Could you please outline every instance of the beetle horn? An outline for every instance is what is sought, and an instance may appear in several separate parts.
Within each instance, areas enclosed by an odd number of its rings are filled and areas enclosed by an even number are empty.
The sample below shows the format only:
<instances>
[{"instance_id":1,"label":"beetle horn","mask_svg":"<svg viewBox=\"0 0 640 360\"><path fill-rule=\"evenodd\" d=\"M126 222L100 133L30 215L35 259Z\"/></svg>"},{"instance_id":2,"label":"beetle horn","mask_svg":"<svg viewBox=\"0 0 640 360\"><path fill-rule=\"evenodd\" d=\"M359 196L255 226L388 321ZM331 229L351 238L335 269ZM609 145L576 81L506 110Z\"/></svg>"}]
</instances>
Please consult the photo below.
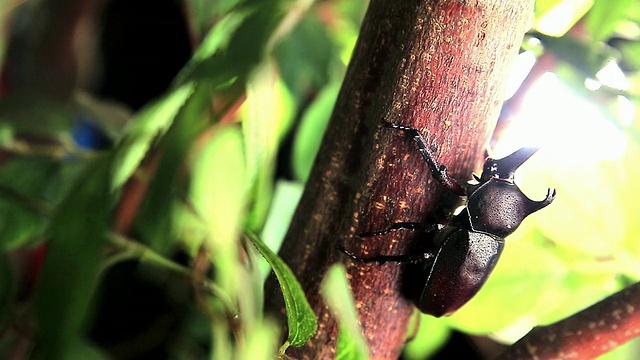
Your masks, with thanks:
<instances>
[{"instance_id":1,"label":"beetle horn","mask_svg":"<svg viewBox=\"0 0 640 360\"><path fill-rule=\"evenodd\" d=\"M501 159L488 158L485 162L481 180L481 182L485 182L494 177L498 177L500 179L513 180L515 171L519 167L534 154L538 151L539 148L531 147L526 147L520 149L509 155Z\"/></svg>"},{"instance_id":2,"label":"beetle horn","mask_svg":"<svg viewBox=\"0 0 640 360\"><path fill-rule=\"evenodd\" d=\"M541 201L539 201L529 200L527 204L527 210L528 214L530 214L539 210L545 207L551 203L554 199L556 194L556 190L555 189L551 189L549 188L545 199Z\"/></svg>"}]
</instances>

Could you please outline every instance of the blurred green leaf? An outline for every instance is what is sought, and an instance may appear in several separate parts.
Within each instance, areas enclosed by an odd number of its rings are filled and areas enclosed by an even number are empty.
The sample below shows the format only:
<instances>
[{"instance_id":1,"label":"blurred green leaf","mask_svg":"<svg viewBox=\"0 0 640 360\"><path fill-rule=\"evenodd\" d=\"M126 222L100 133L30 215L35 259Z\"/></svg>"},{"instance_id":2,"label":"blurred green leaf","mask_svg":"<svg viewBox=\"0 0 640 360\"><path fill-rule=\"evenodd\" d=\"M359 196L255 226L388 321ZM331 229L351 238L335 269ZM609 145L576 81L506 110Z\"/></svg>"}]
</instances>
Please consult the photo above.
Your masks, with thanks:
<instances>
[{"instance_id":1,"label":"blurred green leaf","mask_svg":"<svg viewBox=\"0 0 640 360\"><path fill-rule=\"evenodd\" d=\"M135 225L137 230L141 233L140 238L156 251L164 254L174 248L170 247L180 241L179 234L183 232L180 203L184 201L189 187L185 180L187 173L185 162L198 136L203 133L209 124L209 119L203 112L210 100L210 86L205 82L199 82L176 116L171 128L158 142L158 147L162 154L154 174L149 183L147 194L138 214Z\"/></svg>"},{"instance_id":2,"label":"blurred green leaf","mask_svg":"<svg viewBox=\"0 0 640 360\"><path fill-rule=\"evenodd\" d=\"M181 84L194 79L205 79L213 84L227 84L226 88L237 85L241 87L246 83L252 69L264 58L279 25L286 15L291 14L288 10L294 6L304 6L309 1L292 1L286 0L272 1L248 0L239 4L216 25L205 38L202 44L196 51L192 59L178 76L176 83Z\"/></svg>"},{"instance_id":3,"label":"blurred green leaf","mask_svg":"<svg viewBox=\"0 0 640 360\"><path fill-rule=\"evenodd\" d=\"M341 81L333 81L319 93L315 100L307 109L303 116L294 141L294 146L292 154L292 164L295 177L302 182L306 182L314 162L322 140L321 134L324 134L326 128L328 123L341 86Z\"/></svg>"},{"instance_id":4,"label":"blurred green leaf","mask_svg":"<svg viewBox=\"0 0 640 360\"><path fill-rule=\"evenodd\" d=\"M291 346L301 346L316 333L317 325L316 317L311 308L300 285L288 265L273 252L253 233L247 231L247 235L258 250L271 266L280 284L285 302L289 331L287 340Z\"/></svg>"},{"instance_id":5,"label":"blurred green leaf","mask_svg":"<svg viewBox=\"0 0 640 360\"><path fill-rule=\"evenodd\" d=\"M190 18L194 20L197 29L198 35L206 33L211 26L213 21L221 17L226 13L230 11L243 0L226 0L214 1L214 2L206 0L189 0L186 2L190 5L187 7L190 12Z\"/></svg>"},{"instance_id":6,"label":"blurred green leaf","mask_svg":"<svg viewBox=\"0 0 640 360\"><path fill-rule=\"evenodd\" d=\"M535 36L540 39L543 44L545 51L551 52L559 59L569 64L576 70L586 77L595 78L597 72L601 70L608 62L617 57L617 53L605 44L595 44L585 41L569 37L556 38L539 34L535 34Z\"/></svg>"},{"instance_id":7,"label":"blurred green leaf","mask_svg":"<svg viewBox=\"0 0 640 360\"><path fill-rule=\"evenodd\" d=\"M129 126L125 130L125 135L117 145L115 152L116 161L112 170L113 184L113 189L118 189L124 184L138 167L150 149L170 128L180 110L194 90L194 84L186 84L169 93L146 107L132 119Z\"/></svg>"},{"instance_id":8,"label":"blurred green leaf","mask_svg":"<svg viewBox=\"0 0 640 360\"><path fill-rule=\"evenodd\" d=\"M257 67L247 86L247 99L243 105L242 112L242 124L247 162L247 176L252 187L252 197L251 210L247 215L245 227L252 230L260 229L263 225L270 205L273 188L275 165L279 145L291 126L293 121L294 102L290 94L278 77L271 62L267 62Z\"/></svg>"},{"instance_id":9,"label":"blurred green leaf","mask_svg":"<svg viewBox=\"0 0 640 360\"><path fill-rule=\"evenodd\" d=\"M343 264L334 264L326 273L321 285L321 293L327 305L332 313L338 321L339 327L339 333L336 348L336 359L354 359L352 360L368 359L368 353L367 344L360 327L357 313L353 297L349 288L346 271Z\"/></svg>"},{"instance_id":10,"label":"blurred green leaf","mask_svg":"<svg viewBox=\"0 0 640 360\"><path fill-rule=\"evenodd\" d=\"M640 70L640 42L631 40L623 42L623 44L619 44L618 48L621 52L623 61L626 65L628 67L635 71ZM635 93L638 94L640 91L636 89Z\"/></svg>"},{"instance_id":11,"label":"blurred green leaf","mask_svg":"<svg viewBox=\"0 0 640 360\"><path fill-rule=\"evenodd\" d=\"M418 319L419 324L416 324L419 328L413 340L408 343L403 351L403 358L410 360L417 360L429 358L446 343L450 336L450 330L446 323L429 315L423 314L418 314L419 318Z\"/></svg>"},{"instance_id":12,"label":"blurred green leaf","mask_svg":"<svg viewBox=\"0 0 640 360\"><path fill-rule=\"evenodd\" d=\"M55 171L57 165L49 159L31 159L17 158L3 164L0 173L0 216L3 220L0 224L0 248L9 249L25 244L31 240L41 239L49 219L42 213L51 209L40 200L39 196L46 185L47 178ZM23 181L16 182L17 177Z\"/></svg>"},{"instance_id":13,"label":"blurred green leaf","mask_svg":"<svg viewBox=\"0 0 640 360\"><path fill-rule=\"evenodd\" d=\"M247 81L255 69L264 59L278 25L288 13L289 8L298 2L280 1L259 2L255 1L246 1L239 5L212 29L194 55L192 59L176 78L175 87L197 79L198 86L182 111L178 120L162 141L163 155L155 177L150 185L147 199L135 223L155 250L161 251L176 239L175 234L180 233L179 224L174 223L175 205L180 198L183 188L176 183L183 175L182 165L195 140L206 128L208 123L223 115L240 101ZM212 95L220 102L217 113L211 114L209 110ZM265 186L264 178L261 179L257 186ZM256 169L249 168L252 176Z\"/></svg>"},{"instance_id":14,"label":"blurred green leaf","mask_svg":"<svg viewBox=\"0 0 640 360\"><path fill-rule=\"evenodd\" d=\"M602 0L594 0L593 6L591 8L586 19L586 25L592 37L593 41L604 41L609 38L620 21L626 18L628 9L636 0L618 0L614 1Z\"/></svg>"},{"instance_id":15,"label":"blurred green leaf","mask_svg":"<svg viewBox=\"0 0 640 360\"><path fill-rule=\"evenodd\" d=\"M245 209L248 186L247 185L245 162L243 150L243 141L239 127L234 126L223 126L216 129L211 138L203 147L193 163L192 178L189 195L190 201L199 216L207 227L208 232L207 243L210 249L215 250L214 263L217 272L216 280L223 289L235 296L238 285L236 281L235 271L238 257L236 240L239 236L242 223L242 216Z\"/></svg>"},{"instance_id":16,"label":"blurred green leaf","mask_svg":"<svg viewBox=\"0 0 640 360\"><path fill-rule=\"evenodd\" d=\"M42 241L51 210L62 200L77 177L83 171L86 161L77 159L61 162L53 158L38 156L30 156L20 157L16 156L1 165L0 172L0 216L3 220L0 224L0 249L8 249L24 245L29 245L36 241Z\"/></svg>"},{"instance_id":17,"label":"blurred green leaf","mask_svg":"<svg viewBox=\"0 0 640 360\"><path fill-rule=\"evenodd\" d=\"M72 110L68 104L30 93L14 93L2 99L0 103L0 123L6 124L12 129L14 134L30 137L35 137L41 140L46 139L49 141L61 141L67 144L70 143L69 131L74 121Z\"/></svg>"},{"instance_id":18,"label":"blurred green leaf","mask_svg":"<svg viewBox=\"0 0 640 360\"><path fill-rule=\"evenodd\" d=\"M329 72L331 63L338 54L335 47L329 38L325 28L318 18L318 12L308 12L292 30L274 49L274 53L282 79L291 91L295 99L299 102L303 102L313 92L324 87L329 80L330 76Z\"/></svg>"},{"instance_id":19,"label":"blurred green leaf","mask_svg":"<svg viewBox=\"0 0 640 360\"><path fill-rule=\"evenodd\" d=\"M535 29L540 32L547 35L557 37L562 36L584 16L591 7L594 0L537 0L535 3Z\"/></svg>"},{"instance_id":20,"label":"blurred green leaf","mask_svg":"<svg viewBox=\"0 0 640 360\"><path fill-rule=\"evenodd\" d=\"M362 22L368 6L368 2L364 1L339 1L332 3L332 10L341 15L333 20L328 27L328 32L330 37L338 48L337 50L341 63L345 67L339 69L339 74L333 74L340 78L344 77L344 72L350 59L357 40Z\"/></svg>"},{"instance_id":21,"label":"blurred green leaf","mask_svg":"<svg viewBox=\"0 0 640 360\"><path fill-rule=\"evenodd\" d=\"M74 191L67 196L52 218L50 229L51 239L47 246L47 253L37 288L36 307L38 322L38 332L36 336L36 346L32 359L72 359L80 339L80 332L89 308L89 303L94 289L99 267L99 256L106 239L106 233L110 224L110 216L113 200L110 196L109 185L109 158L103 157L94 164L76 184Z\"/></svg>"},{"instance_id":22,"label":"blurred green leaf","mask_svg":"<svg viewBox=\"0 0 640 360\"><path fill-rule=\"evenodd\" d=\"M357 340L354 339L349 331L345 331L341 326L339 329L337 342L336 347L336 360L365 360L369 358L366 352L366 348L361 348Z\"/></svg>"},{"instance_id":23,"label":"blurred green leaf","mask_svg":"<svg viewBox=\"0 0 640 360\"><path fill-rule=\"evenodd\" d=\"M248 340L246 348L242 349L242 353L238 357L239 360L274 360L274 354L277 354L276 342L272 340L279 338L280 327L274 321L263 321L254 325L253 329L248 329L246 338Z\"/></svg>"},{"instance_id":24,"label":"blurred green leaf","mask_svg":"<svg viewBox=\"0 0 640 360\"><path fill-rule=\"evenodd\" d=\"M261 238L268 247L276 251L280 248L290 224L292 218L304 189L304 185L300 183L281 180L276 182L273 200L264 226L261 234ZM262 269L263 278L267 276L269 271L269 267L265 265Z\"/></svg>"}]
</instances>

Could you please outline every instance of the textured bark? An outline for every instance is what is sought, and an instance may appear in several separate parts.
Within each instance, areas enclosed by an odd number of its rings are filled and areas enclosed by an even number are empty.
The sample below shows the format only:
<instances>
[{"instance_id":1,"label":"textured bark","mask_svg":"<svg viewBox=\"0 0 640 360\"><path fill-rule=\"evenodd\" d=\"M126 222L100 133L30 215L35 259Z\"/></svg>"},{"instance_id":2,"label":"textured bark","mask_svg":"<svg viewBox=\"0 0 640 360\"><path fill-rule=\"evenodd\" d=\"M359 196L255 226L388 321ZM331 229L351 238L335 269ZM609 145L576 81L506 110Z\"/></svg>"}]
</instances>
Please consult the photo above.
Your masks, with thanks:
<instances>
[{"instance_id":1,"label":"textured bark","mask_svg":"<svg viewBox=\"0 0 640 360\"><path fill-rule=\"evenodd\" d=\"M640 335L640 283L637 283L568 318L551 325L541 327L537 327L498 357L499 360L520 359L592 359L608 352Z\"/></svg>"},{"instance_id":2,"label":"textured bark","mask_svg":"<svg viewBox=\"0 0 640 360\"><path fill-rule=\"evenodd\" d=\"M370 357L377 359L394 359L399 356L414 306L402 293L403 266L391 263L384 264L352 262L335 245L341 240L350 251L363 256L381 254L404 254L412 248L417 234L405 230L371 238L359 238L358 233L386 228L392 223L402 221L420 222L452 211L460 199L450 194L432 178L415 145L399 131L380 127L382 119L420 129L436 152L440 162L448 166L450 174L464 184L483 158L484 149L499 112L502 92L511 63L518 51L534 0L488 0L484 1L416 0L391 1L372 0L364 20L359 39L329 125L303 196L280 253L298 277L319 320L318 334L302 348L290 348L287 353L297 358L326 359L334 357L337 328L318 291L320 282L329 266L336 262L345 262L364 334L369 343ZM284 309L276 282L271 279L267 285L267 309L283 314Z\"/></svg>"}]
</instances>

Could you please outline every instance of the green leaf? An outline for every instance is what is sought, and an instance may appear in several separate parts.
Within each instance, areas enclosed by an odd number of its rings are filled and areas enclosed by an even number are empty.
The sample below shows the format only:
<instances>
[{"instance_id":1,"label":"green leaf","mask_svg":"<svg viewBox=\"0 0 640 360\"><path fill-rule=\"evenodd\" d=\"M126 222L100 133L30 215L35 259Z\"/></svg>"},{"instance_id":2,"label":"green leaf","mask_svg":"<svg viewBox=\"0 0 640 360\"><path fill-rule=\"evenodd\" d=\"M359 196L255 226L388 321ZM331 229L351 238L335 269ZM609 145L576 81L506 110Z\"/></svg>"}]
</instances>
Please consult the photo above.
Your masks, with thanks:
<instances>
[{"instance_id":1,"label":"green leaf","mask_svg":"<svg viewBox=\"0 0 640 360\"><path fill-rule=\"evenodd\" d=\"M295 98L301 102L305 100L309 93L323 88L329 80L329 73L331 62L336 60L338 54L335 46L327 34L327 30L318 18L318 12L308 12L297 25L274 49L274 54L277 60L278 68L283 79Z\"/></svg>"},{"instance_id":2,"label":"green leaf","mask_svg":"<svg viewBox=\"0 0 640 360\"><path fill-rule=\"evenodd\" d=\"M632 69L640 69L640 42L631 40L617 45L622 55L622 58L625 63L628 63L628 66ZM636 88L637 89L630 89L637 94L640 91ZM633 76L628 76L632 79L633 79ZM636 85L638 82L636 79ZM636 75L637 78L637 72Z\"/></svg>"},{"instance_id":3,"label":"green leaf","mask_svg":"<svg viewBox=\"0 0 640 360\"><path fill-rule=\"evenodd\" d=\"M36 310L38 321L38 332L36 336L36 347L32 359L71 359L80 338L80 333L88 311L91 297L94 289L99 267L99 256L106 239L113 200L110 196L109 187L109 158L101 158L96 164L88 169L86 176L76 183L75 189L66 198L53 216L50 229L51 239L48 244L46 256L37 288L36 303Z\"/></svg>"},{"instance_id":4,"label":"green leaf","mask_svg":"<svg viewBox=\"0 0 640 360\"><path fill-rule=\"evenodd\" d=\"M418 319L419 324L416 324L419 328L413 340L408 343L403 351L403 358L409 360L417 360L429 358L446 343L450 336L451 330L446 324L446 323L429 315L423 314L418 314L419 318Z\"/></svg>"},{"instance_id":5,"label":"green leaf","mask_svg":"<svg viewBox=\"0 0 640 360\"><path fill-rule=\"evenodd\" d=\"M179 111L193 92L195 88L194 84L189 83L180 87L149 105L133 118L129 127L125 129L125 135L117 145L115 152L114 168L112 170L112 189L119 189L130 177L138 167L151 147L166 133L173 123Z\"/></svg>"},{"instance_id":6,"label":"green leaf","mask_svg":"<svg viewBox=\"0 0 640 360\"><path fill-rule=\"evenodd\" d=\"M535 15L536 21L535 26L536 30L546 35L558 37L563 35L584 16L591 7L594 0L537 0L535 3Z\"/></svg>"},{"instance_id":7,"label":"green leaf","mask_svg":"<svg viewBox=\"0 0 640 360\"><path fill-rule=\"evenodd\" d=\"M177 239L175 234L179 233L178 225L174 223L176 202L180 201L184 187L177 182L184 178L183 167L187 156L198 135L202 134L210 121L224 115L241 100L247 80L264 58L277 28L295 2L283 1L247 1L239 5L213 28L190 62L179 75L174 83L174 87L194 81L198 83L196 90L180 113L180 118L162 141L163 157L149 189L148 197L137 219L136 225L154 249L161 251ZM258 177L257 189L265 190L270 183L263 177ZM219 113L210 114L211 97L216 97L216 103ZM255 221L251 221L251 225L262 222L264 217L261 211L256 210ZM250 177L257 172L261 175L268 174L268 169L258 171L250 166ZM261 202L261 209L266 209L266 202ZM251 136L247 141L254 141ZM251 162L255 159L247 157Z\"/></svg>"},{"instance_id":8,"label":"green leaf","mask_svg":"<svg viewBox=\"0 0 640 360\"><path fill-rule=\"evenodd\" d=\"M321 293L327 305L332 313L338 321L339 327L339 334L336 349L336 359L352 359L357 360L364 359L368 359L368 355L367 344L360 327L357 313L353 297L349 288L346 271L343 264L334 264L326 273L321 286Z\"/></svg>"},{"instance_id":9,"label":"green leaf","mask_svg":"<svg viewBox=\"0 0 640 360\"><path fill-rule=\"evenodd\" d=\"M48 98L31 93L13 93L0 101L0 122L10 127L15 134L22 135L35 136L42 139L47 139L51 141L61 140L68 143L71 141L68 132L74 121L73 114L69 105L63 102L52 100Z\"/></svg>"},{"instance_id":10,"label":"green leaf","mask_svg":"<svg viewBox=\"0 0 640 360\"><path fill-rule=\"evenodd\" d=\"M272 62L266 62L257 68L247 85L247 98L242 109L242 128L245 141L245 150L247 161L247 177L252 186L252 206L246 220L245 227L256 231L263 226L272 197L275 162L278 152L278 146L291 127L293 120L294 103L288 91L277 76Z\"/></svg>"},{"instance_id":11,"label":"green leaf","mask_svg":"<svg viewBox=\"0 0 640 360\"><path fill-rule=\"evenodd\" d=\"M236 359L241 360L274 360L274 355L278 350L274 347L277 343L272 340L279 338L280 327L275 322L264 319L267 321L260 321L253 325L251 329L247 329L246 334L247 343L245 347L239 349L241 353L237 355Z\"/></svg>"},{"instance_id":12,"label":"green leaf","mask_svg":"<svg viewBox=\"0 0 640 360\"><path fill-rule=\"evenodd\" d=\"M216 268L216 280L220 286L234 297L238 286L235 271L237 260L237 240L240 233L248 189L246 175L242 136L238 126L218 126L211 138L203 147L193 161L192 170L192 180L189 192L189 199L199 217L203 220L207 230L207 243L210 249L215 249L216 255L214 261Z\"/></svg>"},{"instance_id":13,"label":"green leaf","mask_svg":"<svg viewBox=\"0 0 640 360\"><path fill-rule=\"evenodd\" d=\"M210 86L202 81L197 85L176 116L171 128L158 143L158 148L162 149L162 155L154 175L149 184L147 194L136 219L136 230L140 232L140 239L151 246L155 250L161 253L165 253L172 249L172 245L180 240L178 236L182 231L182 227L179 204L186 196L188 189L188 184L183 181L187 175L185 163L198 136L203 133L209 123L209 118L204 114L204 110L210 101Z\"/></svg>"},{"instance_id":14,"label":"green leaf","mask_svg":"<svg viewBox=\"0 0 640 360\"><path fill-rule=\"evenodd\" d=\"M369 358L366 353L366 348L363 349L359 343L353 338L351 332L346 330L342 327L339 328L337 343L336 346L336 360L366 360Z\"/></svg>"},{"instance_id":15,"label":"green leaf","mask_svg":"<svg viewBox=\"0 0 640 360\"><path fill-rule=\"evenodd\" d=\"M328 123L341 86L341 81L334 81L323 89L315 100L309 107L304 114L299 128L296 134L292 156L293 170L297 179L303 182L306 182L321 144L322 138Z\"/></svg>"},{"instance_id":16,"label":"green leaf","mask_svg":"<svg viewBox=\"0 0 640 360\"><path fill-rule=\"evenodd\" d=\"M292 7L308 3L300 1L271 1L249 0L241 3L208 34L203 43L196 51L193 58L179 75L175 83L180 84L195 79L206 80L216 84L227 84L227 88L236 85L243 86L248 78L252 69L256 67L265 56L268 48L271 44L277 28Z\"/></svg>"},{"instance_id":17,"label":"green leaf","mask_svg":"<svg viewBox=\"0 0 640 360\"><path fill-rule=\"evenodd\" d=\"M540 39L544 47L545 51L549 51L561 60L566 62L576 69L586 77L595 78L597 72L601 70L608 62L615 58L617 54L609 47L603 44L595 44L586 41L573 38L567 36L559 38L552 37L539 34L534 35Z\"/></svg>"},{"instance_id":18,"label":"green leaf","mask_svg":"<svg viewBox=\"0 0 640 360\"><path fill-rule=\"evenodd\" d=\"M185 3L190 4L184 7L190 11L188 17L194 21L199 34L205 34L211 25L212 19L217 19L222 17L227 13L231 12L231 10L243 0L222 0L218 1L198 0L189 0Z\"/></svg>"},{"instance_id":19,"label":"green leaf","mask_svg":"<svg viewBox=\"0 0 640 360\"><path fill-rule=\"evenodd\" d=\"M266 246L255 234L247 231L247 235L261 254L269 263L273 269L280 284L284 298L287 315L289 332L288 335L288 342L293 346L301 346L315 334L317 327L317 321L315 315L312 310L298 281L293 273L286 263Z\"/></svg>"},{"instance_id":20,"label":"green leaf","mask_svg":"<svg viewBox=\"0 0 640 360\"><path fill-rule=\"evenodd\" d=\"M290 182L281 180L276 182L273 200L268 214L269 214L262 231L261 238L270 249L279 249L283 241L304 189L304 185L296 182ZM267 264L261 268L264 277L268 276L269 268Z\"/></svg>"},{"instance_id":21,"label":"green leaf","mask_svg":"<svg viewBox=\"0 0 640 360\"><path fill-rule=\"evenodd\" d=\"M0 224L0 249L7 249L42 241L51 210L59 203L68 192L70 184L74 183L76 178L81 172L87 162L83 160L70 160L62 162L52 158L39 156L15 156L3 163L0 173L0 216L3 220Z\"/></svg>"},{"instance_id":22,"label":"green leaf","mask_svg":"<svg viewBox=\"0 0 640 360\"><path fill-rule=\"evenodd\" d=\"M635 0L618 0L614 1L604 0L595 0L586 20L586 24L588 29L591 34L593 41L603 41L609 38L620 21L624 20L628 14L627 11L635 2Z\"/></svg>"}]
</instances>

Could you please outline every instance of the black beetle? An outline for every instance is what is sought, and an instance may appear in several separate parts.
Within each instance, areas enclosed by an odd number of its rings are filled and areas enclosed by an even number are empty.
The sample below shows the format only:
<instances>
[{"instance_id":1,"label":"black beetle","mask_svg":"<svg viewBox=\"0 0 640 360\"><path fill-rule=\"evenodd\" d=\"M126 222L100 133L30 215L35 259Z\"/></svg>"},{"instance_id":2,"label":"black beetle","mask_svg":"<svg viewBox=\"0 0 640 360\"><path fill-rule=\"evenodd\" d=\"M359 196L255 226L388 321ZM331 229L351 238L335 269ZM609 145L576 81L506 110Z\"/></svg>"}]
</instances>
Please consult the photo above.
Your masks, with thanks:
<instances>
[{"instance_id":1,"label":"black beetle","mask_svg":"<svg viewBox=\"0 0 640 360\"><path fill-rule=\"evenodd\" d=\"M549 205L554 199L556 192L549 189L545 199L541 201L533 201L526 196L514 182L514 171L538 150L537 148L523 148L502 159L487 159L480 177L473 173L474 181L469 194L457 181L448 175L446 167L438 163L422 134L416 129L383 121L385 127L402 130L413 138L432 173L432 176L450 191L458 195L467 197L466 207L445 224L429 224L405 222L396 223L386 230L360 234L361 237L376 236L400 229L419 230L432 235L431 249L423 253L411 255L382 255L369 258L362 258L348 251L341 245L341 250L356 261L381 263L388 262L412 263L416 265L408 293L420 311L438 317L451 314L470 300L480 289L495 266L504 246L504 238L513 233L525 217Z\"/></svg>"}]
</instances>

